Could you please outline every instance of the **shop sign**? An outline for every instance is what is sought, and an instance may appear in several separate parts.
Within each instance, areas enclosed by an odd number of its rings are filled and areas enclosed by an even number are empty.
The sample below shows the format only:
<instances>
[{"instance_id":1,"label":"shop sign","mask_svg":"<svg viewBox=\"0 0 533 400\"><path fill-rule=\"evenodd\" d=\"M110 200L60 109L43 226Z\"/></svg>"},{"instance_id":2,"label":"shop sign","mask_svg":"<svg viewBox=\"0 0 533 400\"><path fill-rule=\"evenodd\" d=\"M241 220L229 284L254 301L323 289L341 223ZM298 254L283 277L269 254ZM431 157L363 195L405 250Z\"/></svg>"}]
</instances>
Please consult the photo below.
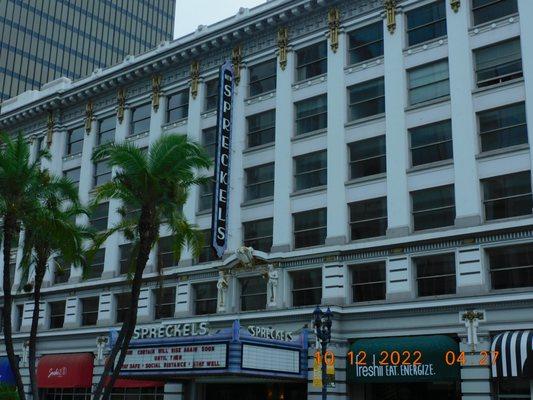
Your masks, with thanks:
<instances>
[{"instance_id":1,"label":"shop sign","mask_svg":"<svg viewBox=\"0 0 533 400\"><path fill-rule=\"evenodd\" d=\"M136 327L132 338L133 340L144 339L171 338L176 337L201 336L209 334L208 322L198 322L196 323L186 323L170 324Z\"/></svg>"},{"instance_id":2,"label":"shop sign","mask_svg":"<svg viewBox=\"0 0 533 400\"><path fill-rule=\"evenodd\" d=\"M128 349L122 369L124 371L155 371L209 369L226 368L227 360L227 344L224 343L220 344L201 344L177 346L146 347Z\"/></svg>"},{"instance_id":3,"label":"shop sign","mask_svg":"<svg viewBox=\"0 0 533 400\"><path fill-rule=\"evenodd\" d=\"M449 363L445 356L451 352L458 354L459 348L458 343L448 336L442 335L428 336L368 339L357 339L351 346L347 356L347 370L348 380L356 383L401 382L446 381L454 381L459 379L459 364Z\"/></svg>"},{"instance_id":4,"label":"shop sign","mask_svg":"<svg viewBox=\"0 0 533 400\"><path fill-rule=\"evenodd\" d=\"M254 337L266 339L270 339L290 342L294 339L292 333L283 330L271 328L255 326L248 326L248 332Z\"/></svg>"},{"instance_id":5,"label":"shop sign","mask_svg":"<svg viewBox=\"0 0 533 400\"><path fill-rule=\"evenodd\" d=\"M242 344L242 360L241 365L242 369L247 369L274 372L280 372L300 374L300 351L260 345Z\"/></svg>"}]
</instances>

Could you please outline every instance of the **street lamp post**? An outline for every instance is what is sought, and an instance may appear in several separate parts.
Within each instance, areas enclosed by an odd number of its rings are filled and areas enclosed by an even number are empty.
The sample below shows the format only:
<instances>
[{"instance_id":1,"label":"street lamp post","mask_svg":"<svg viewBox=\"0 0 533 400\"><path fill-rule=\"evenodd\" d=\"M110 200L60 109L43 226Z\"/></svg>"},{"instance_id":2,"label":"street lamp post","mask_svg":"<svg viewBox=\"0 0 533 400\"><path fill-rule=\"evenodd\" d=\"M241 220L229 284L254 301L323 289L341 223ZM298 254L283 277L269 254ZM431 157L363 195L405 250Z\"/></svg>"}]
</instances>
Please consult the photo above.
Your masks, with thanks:
<instances>
[{"instance_id":1,"label":"street lamp post","mask_svg":"<svg viewBox=\"0 0 533 400\"><path fill-rule=\"evenodd\" d=\"M325 361L327 346L331 339L332 313L329 307L327 309L325 313L317 306L313 313L315 333L317 338L320 342L322 354L321 360L322 380L322 400L327 400L326 372L326 365Z\"/></svg>"}]
</instances>

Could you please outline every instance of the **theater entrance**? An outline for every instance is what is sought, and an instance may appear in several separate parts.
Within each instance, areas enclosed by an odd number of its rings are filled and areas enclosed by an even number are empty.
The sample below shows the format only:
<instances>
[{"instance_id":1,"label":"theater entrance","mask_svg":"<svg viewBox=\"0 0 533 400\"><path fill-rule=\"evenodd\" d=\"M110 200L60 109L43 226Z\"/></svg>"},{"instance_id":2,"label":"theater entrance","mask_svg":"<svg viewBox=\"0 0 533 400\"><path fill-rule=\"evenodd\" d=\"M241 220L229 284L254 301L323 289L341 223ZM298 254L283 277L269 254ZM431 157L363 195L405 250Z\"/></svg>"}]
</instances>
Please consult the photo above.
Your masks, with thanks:
<instances>
[{"instance_id":1,"label":"theater entrance","mask_svg":"<svg viewBox=\"0 0 533 400\"><path fill-rule=\"evenodd\" d=\"M298 383L268 382L270 383L215 383L203 384L199 387L197 400L301 400L307 398L307 386L306 382Z\"/></svg>"}]
</instances>

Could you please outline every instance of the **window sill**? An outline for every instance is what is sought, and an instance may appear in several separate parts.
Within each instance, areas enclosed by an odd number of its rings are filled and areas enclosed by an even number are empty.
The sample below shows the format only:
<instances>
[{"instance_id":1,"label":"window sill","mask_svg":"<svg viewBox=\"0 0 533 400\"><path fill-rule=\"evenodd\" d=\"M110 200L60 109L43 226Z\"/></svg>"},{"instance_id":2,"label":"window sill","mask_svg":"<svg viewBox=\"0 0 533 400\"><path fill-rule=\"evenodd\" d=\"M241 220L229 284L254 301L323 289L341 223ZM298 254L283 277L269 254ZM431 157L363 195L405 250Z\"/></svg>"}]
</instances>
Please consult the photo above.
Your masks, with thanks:
<instances>
[{"instance_id":1,"label":"window sill","mask_svg":"<svg viewBox=\"0 0 533 400\"><path fill-rule=\"evenodd\" d=\"M205 209L207 210L197 211L195 215L198 216L203 216L211 214L212 210L210 209Z\"/></svg>"},{"instance_id":2,"label":"window sill","mask_svg":"<svg viewBox=\"0 0 533 400\"><path fill-rule=\"evenodd\" d=\"M249 97L245 99L245 103L248 105L269 99L274 98L276 93L276 89L269 91L256 95Z\"/></svg>"},{"instance_id":3,"label":"window sill","mask_svg":"<svg viewBox=\"0 0 533 400\"><path fill-rule=\"evenodd\" d=\"M529 144L527 143L523 143L525 144L521 144L513 146L497 149L480 153L475 156L476 159L485 159L493 157L499 155L507 154L529 149Z\"/></svg>"},{"instance_id":4,"label":"window sill","mask_svg":"<svg viewBox=\"0 0 533 400\"><path fill-rule=\"evenodd\" d=\"M205 112L201 113L201 117L204 119L208 118L212 116L216 115L216 109L210 109L212 110L203 111Z\"/></svg>"},{"instance_id":5,"label":"window sill","mask_svg":"<svg viewBox=\"0 0 533 400\"><path fill-rule=\"evenodd\" d=\"M182 126L186 125L188 121L188 117L184 117L176 121L167 123L162 125L161 127L163 131L166 131L173 128Z\"/></svg>"},{"instance_id":6,"label":"window sill","mask_svg":"<svg viewBox=\"0 0 533 400\"><path fill-rule=\"evenodd\" d=\"M454 225L445 225L447 226L442 226L433 228L414 230L414 227L410 234L424 234L428 233L446 231L452 229L454 229Z\"/></svg>"},{"instance_id":7,"label":"window sill","mask_svg":"<svg viewBox=\"0 0 533 400\"><path fill-rule=\"evenodd\" d=\"M297 90L302 88L311 86L315 84L326 82L327 78L327 73L326 73L319 75L299 81L295 82L292 86L293 90Z\"/></svg>"},{"instance_id":8,"label":"window sill","mask_svg":"<svg viewBox=\"0 0 533 400\"><path fill-rule=\"evenodd\" d=\"M448 95L442 97L430 100L429 100L419 103L405 107L405 112L407 112L415 110L422 109L429 106L436 105L441 103L445 103L450 101L450 95Z\"/></svg>"},{"instance_id":9,"label":"window sill","mask_svg":"<svg viewBox=\"0 0 533 400\"><path fill-rule=\"evenodd\" d=\"M381 180L386 178L386 173L378 173L380 174L376 174L362 177L353 179L351 179L345 182L345 186L347 187L351 186L355 186L361 183L363 183L371 181L376 181Z\"/></svg>"},{"instance_id":10,"label":"window sill","mask_svg":"<svg viewBox=\"0 0 533 400\"><path fill-rule=\"evenodd\" d=\"M125 141L134 141L140 139L144 137L148 137L150 133L149 129L148 131L142 132L132 135L127 136L125 139Z\"/></svg>"},{"instance_id":11,"label":"window sill","mask_svg":"<svg viewBox=\"0 0 533 400\"><path fill-rule=\"evenodd\" d=\"M407 174L427 170L440 167L453 165L453 159L447 159L424 164L423 164L408 168L407 170Z\"/></svg>"},{"instance_id":12,"label":"window sill","mask_svg":"<svg viewBox=\"0 0 533 400\"><path fill-rule=\"evenodd\" d=\"M381 240L386 239L386 235L380 235L382 236L377 236L361 238L352 240L351 240L347 243L356 243L367 242L377 240Z\"/></svg>"},{"instance_id":13,"label":"window sill","mask_svg":"<svg viewBox=\"0 0 533 400\"><path fill-rule=\"evenodd\" d=\"M348 128L365 124L366 123L371 122L375 120L384 119L385 117L385 113L382 113L378 114L362 118L350 121L344 124L345 128Z\"/></svg>"},{"instance_id":14,"label":"window sill","mask_svg":"<svg viewBox=\"0 0 533 400\"><path fill-rule=\"evenodd\" d=\"M327 189L327 185L323 185L321 186L313 187L296 191L292 192L289 197L297 197L315 193L324 191Z\"/></svg>"},{"instance_id":15,"label":"window sill","mask_svg":"<svg viewBox=\"0 0 533 400\"><path fill-rule=\"evenodd\" d=\"M295 136L291 138L291 142L296 142L312 137L321 135L327 133L327 128L322 128L324 129L319 129L314 131L308 132Z\"/></svg>"},{"instance_id":16,"label":"window sill","mask_svg":"<svg viewBox=\"0 0 533 400\"><path fill-rule=\"evenodd\" d=\"M267 197L250 200L244 201L246 202L241 203L241 207L247 207L262 204L271 202L274 200L274 196L269 196Z\"/></svg>"},{"instance_id":17,"label":"window sill","mask_svg":"<svg viewBox=\"0 0 533 400\"><path fill-rule=\"evenodd\" d=\"M423 51L432 48L438 47L446 43L447 43L447 35L445 35L440 37L432 39L409 46L404 49L404 55L409 55Z\"/></svg>"},{"instance_id":18,"label":"window sill","mask_svg":"<svg viewBox=\"0 0 533 400\"><path fill-rule=\"evenodd\" d=\"M76 159L81 158L82 154L82 152L80 152L78 153L64 156L62 159L63 162L70 161Z\"/></svg>"},{"instance_id":19,"label":"window sill","mask_svg":"<svg viewBox=\"0 0 533 400\"><path fill-rule=\"evenodd\" d=\"M520 293L525 292L530 293L533 288L532 286L526 286L524 287L505 288L503 289L489 289L489 294L501 294Z\"/></svg>"},{"instance_id":20,"label":"window sill","mask_svg":"<svg viewBox=\"0 0 533 400\"><path fill-rule=\"evenodd\" d=\"M509 87L515 86L519 86L519 85L524 83L524 78L522 75L522 77L507 81L487 86L485 86L480 88L478 87L473 90L472 91L473 96L474 95L482 93L493 90L498 90Z\"/></svg>"},{"instance_id":21,"label":"window sill","mask_svg":"<svg viewBox=\"0 0 533 400\"><path fill-rule=\"evenodd\" d=\"M533 216L533 211L532 213L526 214L510 217L487 220L486 217L483 222L485 224L493 224L497 223L506 222L519 221L525 218L529 218Z\"/></svg>"},{"instance_id":22,"label":"window sill","mask_svg":"<svg viewBox=\"0 0 533 400\"><path fill-rule=\"evenodd\" d=\"M370 68L378 65L382 65L384 62L384 56L381 56L377 57L366 60L356 63L349 65L344 69L346 73L350 74L361 70Z\"/></svg>"},{"instance_id":23,"label":"window sill","mask_svg":"<svg viewBox=\"0 0 533 400\"><path fill-rule=\"evenodd\" d=\"M262 150L270 148L274 148L275 144L275 142L269 142L271 143L267 143L260 145L256 146L247 148L242 151L243 154L253 153L257 151L258 152Z\"/></svg>"},{"instance_id":24,"label":"window sill","mask_svg":"<svg viewBox=\"0 0 533 400\"><path fill-rule=\"evenodd\" d=\"M497 27L506 25L509 23L519 22L519 13L515 13L513 14L507 15L493 20L482 23L483 24L476 25L469 29L469 34L474 35L483 32L488 31Z\"/></svg>"}]
</instances>

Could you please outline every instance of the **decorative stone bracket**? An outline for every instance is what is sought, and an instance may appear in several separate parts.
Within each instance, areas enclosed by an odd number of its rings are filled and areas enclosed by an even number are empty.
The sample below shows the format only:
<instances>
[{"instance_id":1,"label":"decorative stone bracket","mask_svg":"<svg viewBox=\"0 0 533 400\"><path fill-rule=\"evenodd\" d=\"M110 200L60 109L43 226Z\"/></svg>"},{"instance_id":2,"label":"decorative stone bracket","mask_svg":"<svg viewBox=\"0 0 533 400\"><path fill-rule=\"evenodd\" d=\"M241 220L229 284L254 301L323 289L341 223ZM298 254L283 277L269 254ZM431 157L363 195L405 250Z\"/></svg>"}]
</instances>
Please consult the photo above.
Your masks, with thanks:
<instances>
[{"instance_id":1,"label":"decorative stone bracket","mask_svg":"<svg viewBox=\"0 0 533 400\"><path fill-rule=\"evenodd\" d=\"M390 34L394 34L396 27L396 0L385 0L384 7L385 5L385 10L387 21L387 27L390 33Z\"/></svg>"},{"instance_id":2,"label":"decorative stone bracket","mask_svg":"<svg viewBox=\"0 0 533 400\"><path fill-rule=\"evenodd\" d=\"M471 347L471 352L475 352L478 341L477 328L480 321L486 321L485 311L481 310L467 310L459 313L460 322L464 322L467 329L467 333L468 343Z\"/></svg>"},{"instance_id":3,"label":"decorative stone bracket","mask_svg":"<svg viewBox=\"0 0 533 400\"><path fill-rule=\"evenodd\" d=\"M461 4L460 0L450 0L450 5L453 11L457 13L459 10Z\"/></svg>"},{"instance_id":4,"label":"decorative stone bracket","mask_svg":"<svg viewBox=\"0 0 533 400\"><path fill-rule=\"evenodd\" d=\"M198 92L198 88L200 76L200 65L198 61L193 61L191 65L190 74L191 83L190 84L191 95L193 99L196 99Z\"/></svg>"},{"instance_id":5,"label":"decorative stone bracket","mask_svg":"<svg viewBox=\"0 0 533 400\"><path fill-rule=\"evenodd\" d=\"M241 78L240 72L242 65L242 47L243 46L239 45L232 49L232 62L234 70L234 75L235 85L238 86Z\"/></svg>"},{"instance_id":6,"label":"decorative stone bracket","mask_svg":"<svg viewBox=\"0 0 533 400\"><path fill-rule=\"evenodd\" d=\"M288 34L288 27L281 27L278 31L277 40L279 55L278 53L279 63L281 70L285 70L287 63L288 41L289 41Z\"/></svg>"},{"instance_id":7,"label":"decorative stone bracket","mask_svg":"<svg viewBox=\"0 0 533 400\"><path fill-rule=\"evenodd\" d=\"M333 52L336 53L338 49L339 45L339 41L340 19L340 12L338 8L334 7L329 10L328 15L328 22L330 41L330 46Z\"/></svg>"},{"instance_id":8,"label":"decorative stone bracket","mask_svg":"<svg viewBox=\"0 0 533 400\"><path fill-rule=\"evenodd\" d=\"M92 100L89 100L86 106L85 117L85 130L87 134L89 134L91 130L91 124L94 118L94 113L93 104Z\"/></svg>"},{"instance_id":9,"label":"decorative stone bracket","mask_svg":"<svg viewBox=\"0 0 533 400\"><path fill-rule=\"evenodd\" d=\"M126 103L125 92L123 88L120 88L117 93L117 118L120 124L123 122L124 117L125 105Z\"/></svg>"},{"instance_id":10,"label":"decorative stone bracket","mask_svg":"<svg viewBox=\"0 0 533 400\"><path fill-rule=\"evenodd\" d=\"M162 77L161 75L153 75L152 78L152 105L154 112L157 112L159 108L160 102L161 89Z\"/></svg>"},{"instance_id":11,"label":"decorative stone bracket","mask_svg":"<svg viewBox=\"0 0 533 400\"><path fill-rule=\"evenodd\" d=\"M54 119L53 110L49 110L48 112L47 125L47 147L50 148L52 144L54 125Z\"/></svg>"}]
</instances>

